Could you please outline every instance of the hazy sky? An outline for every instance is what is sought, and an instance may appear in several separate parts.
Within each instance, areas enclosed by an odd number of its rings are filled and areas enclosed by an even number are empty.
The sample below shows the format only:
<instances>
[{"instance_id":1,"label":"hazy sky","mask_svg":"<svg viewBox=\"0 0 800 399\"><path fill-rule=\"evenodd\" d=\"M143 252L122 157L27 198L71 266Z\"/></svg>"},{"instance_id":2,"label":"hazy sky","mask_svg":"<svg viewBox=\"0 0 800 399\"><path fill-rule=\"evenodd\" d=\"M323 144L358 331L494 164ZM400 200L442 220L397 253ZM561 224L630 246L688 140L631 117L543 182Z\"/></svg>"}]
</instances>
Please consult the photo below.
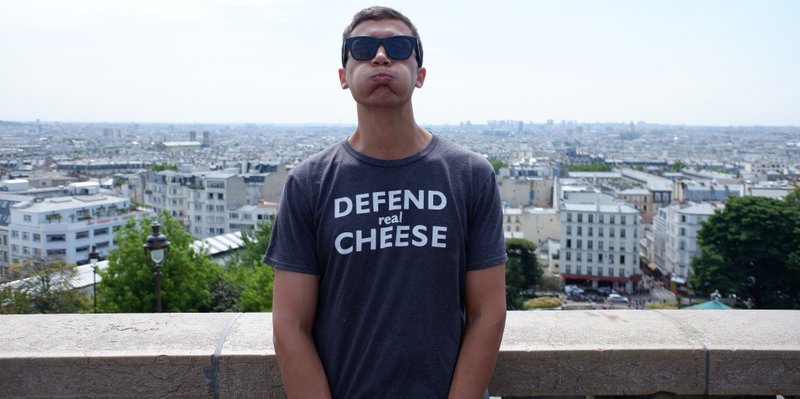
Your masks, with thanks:
<instances>
[{"instance_id":1,"label":"hazy sky","mask_svg":"<svg viewBox=\"0 0 800 399\"><path fill-rule=\"evenodd\" d=\"M414 96L416 118L426 124L511 119L541 123L548 119L587 122L625 122L642 120L657 123L725 125L800 125L800 1L751 0L589 1L564 0L468 1L411 0L383 3L406 13L418 27L425 47L426 83ZM159 122L355 123L355 107L349 93L340 89L337 74L340 61L341 32L356 12L374 1L338 0L0 0L0 120Z\"/></svg>"}]
</instances>

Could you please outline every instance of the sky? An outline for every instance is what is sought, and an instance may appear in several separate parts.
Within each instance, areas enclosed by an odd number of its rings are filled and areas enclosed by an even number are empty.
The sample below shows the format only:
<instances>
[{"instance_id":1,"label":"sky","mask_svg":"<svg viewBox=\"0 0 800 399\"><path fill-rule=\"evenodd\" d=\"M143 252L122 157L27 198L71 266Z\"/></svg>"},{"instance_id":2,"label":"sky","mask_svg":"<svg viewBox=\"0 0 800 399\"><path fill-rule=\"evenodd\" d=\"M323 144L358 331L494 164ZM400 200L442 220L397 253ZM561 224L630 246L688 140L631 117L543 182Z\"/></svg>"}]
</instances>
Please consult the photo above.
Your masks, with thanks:
<instances>
[{"instance_id":1,"label":"sky","mask_svg":"<svg viewBox=\"0 0 800 399\"><path fill-rule=\"evenodd\" d=\"M411 0L383 2L409 16L418 28L425 50L426 82L413 96L416 119L423 124L485 123L489 120L607 122L640 122L697 125L800 125L800 0L734 0L497 0L489 1ZM157 122L184 123L356 123L355 103L338 82L342 31L357 10L376 4L371 0L0 0L0 121Z\"/></svg>"}]
</instances>

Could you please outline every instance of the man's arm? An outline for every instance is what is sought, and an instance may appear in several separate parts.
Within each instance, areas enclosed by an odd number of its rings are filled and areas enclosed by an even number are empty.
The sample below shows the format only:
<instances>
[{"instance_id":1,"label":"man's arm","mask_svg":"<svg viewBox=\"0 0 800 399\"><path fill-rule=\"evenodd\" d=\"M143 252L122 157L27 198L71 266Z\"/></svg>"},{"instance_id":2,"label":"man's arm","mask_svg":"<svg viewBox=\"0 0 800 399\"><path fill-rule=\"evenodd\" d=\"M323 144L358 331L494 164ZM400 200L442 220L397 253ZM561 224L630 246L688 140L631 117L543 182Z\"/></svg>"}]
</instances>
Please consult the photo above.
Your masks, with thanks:
<instances>
[{"instance_id":1,"label":"man's arm","mask_svg":"<svg viewBox=\"0 0 800 399\"><path fill-rule=\"evenodd\" d=\"M449 398L481 398L489 383L492 376L502 338L506 315L505 280L505 265L501 264L490 268L467 272L466 283L466 323L463 338L450 388Z\"/></svg>"},{"instance_id":2,"label":"man's arm","mask_svg":"<svg viewBox=\"0 0 800 399\"><path fill-rule=\"evenodd\" d=\"M299 273L276 269L274 278L273 301L273 325L275 348L284 388L288 398L331 398L330 389L316 348L313 340L312 329L316 310L318 289L318 275Z\"/></svg>"}]
</instances>

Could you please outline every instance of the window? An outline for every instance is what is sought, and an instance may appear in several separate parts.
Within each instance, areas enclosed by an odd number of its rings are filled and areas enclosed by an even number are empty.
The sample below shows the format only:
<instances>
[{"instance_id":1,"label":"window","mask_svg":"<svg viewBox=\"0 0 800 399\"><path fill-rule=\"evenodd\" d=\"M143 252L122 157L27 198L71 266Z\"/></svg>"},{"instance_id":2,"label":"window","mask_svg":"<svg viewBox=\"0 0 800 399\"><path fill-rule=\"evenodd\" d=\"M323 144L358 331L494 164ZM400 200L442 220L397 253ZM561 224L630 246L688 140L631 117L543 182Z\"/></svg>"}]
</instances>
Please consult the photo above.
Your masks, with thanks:
<instances>
[{"instance_id":1,"label":"window","mask_svg":"<svg viewBox=\"0 0 800 399\"><path fill-rule=\"evenodd\" d=\"M202 216L200 215L196 215L195 217L195 221L198 222L202 222Z\"/></svg>"},{"instance_id":2,"label":"window","mask_svg":"<svg viewBox=\"0 0 800 399\"><path fill-rule=\"evenodd\" d=\"M213 212L214 208L214 206L212 205L207 205L206 207L206 211L209 212Z\"/></svg>"},{"instance_id":3,"label":"window","mask_svg":"<svg viewBox=\"0 0 800 399\"><path fill-rule=\"evenodd\" d=\"M683 240L682 239L679 243L679 250L685 250L685 241Z\"/></svg>"},{"instance_id":4,"label":"window","mask_svg":"<svg viewBox=\"0 0 800 399\"><path fill-rule=\"evenodd\" d=\"M48 249L47 252L47 256L61 256L66 255L66 249Z\"/></svg>"},{"instance_id":5,"label":"window","mask_svg":"<svg viewBox=\"0 0 800 399\"><path fill-rule=\"evenodd\" d=\"M620 224L626 224L626 215L621 215L620 218Z\"/></svg>"},{"instance_id":6,"label":"window","mask_svg":"<svg viewBox=\"0 0 800 399\"><path fill-rule=\"evenodd\" d=\"M566 242L566 248L571 248L571 239L567 239Z\"/></svg>"},{"instance_id":7,"label":"window","mask_svg":"<svg viewBox=\"0 0 800 399\"><path fill-rule=\"evenodd\" d=\"M686 229L683 227L681 227L680 230L680 234L681 236L685 236L686 234Z\"/></svg>"},{"instance_id":8,"label":"window","mask_svg":"<svg viewBox=\"0 0 800 399\"><path fill-rule=\"evenodd\" d=\"M45 237L47 237L47 242L61 242L66 241L66 238L65 234L49 234Z\"/></svg>"},{"instance_id":9,"label":"window","mask_svg":"<svg viewBox=\"0 0 800 399\"><path fill-rule=\"evenodd\" d=\"M581 260L582 262L582 251L581 253L580 251L576 253L576 260L580 262Z\"/></svg>"},{"instance_id":10,"label":"window","mask_svg":"<svg viewBox=\"0 0 800 399\"><path fill-rule=\"evenodd\" d=\"M79 231L81 232L76 232L76 239L84 239L89 237L89 231Z\"/></svg>"},{"instance_id":11,"label":"window","mask_svg":"<svg viewBox=\"0 0 800 399\"><path fill-rule=\"evenodd\" d=\"M619 278L620 277L625 277L625 272L623 268L620 268L618 271Z\"/></svg>"},{"instance_id":12,"label":"window","mask_svg":"<svg viewBox=\"0 0 800 399\"><path fill-rule=\"evenodd\" d=\"M582 240L578 239L576 245L577 243L576 248L578 249L582 249Z\"/></svg>"},{"instance_id":13,"label":"window","mask_svg":"<svg viewBox=\"0 0 800 399\"><path fill-rule=\"evenodd\" d=\"M609 223L611 224L615 224L615 215L610 215L609 218Z\"/></svg>"},{"instance_id":14,"label":"window","mask_svg":"<svg viewBox=\"0 0 800 399\"><path fill-rule=\"evenodd\" d=\"M593 248L593 242L595 241L589 240L587 242L587 248L590 250L594 249Z\"/></svg>"},{"instance_id":15,"label":"window","mask_svg":"<svg viewBox=\"0 0 800 399\"><path fill-rule=\"evenodd\" d=\"M583 214L582 213L578 213L577 216L577 220L578 222L582 222L583 220L583 216L582 218Z\"/></svg>"},{"instance_id":16,"label":"window","mask_svg":"<svg viewBox=\"0 0 800 399\"><path fill-rule=\"evenodd\" d=\"M572 213L569 213L568 211L567 216L567 221L570 222L572 221Z\"/></svg>"},{"instance_id":17,"label":"window","mask_svg":"<svg viewBox=\"0 0 800 399\"><path fill-rule=\"evenodd\" d=\"M235 212L230 212L229 214L229 218L232 219L239 219L239 214Z\"/></svg>"},{"instance_id":18,"label":"window","mask_svg":"<svg viewBox=\"0 0 800 399\"><path fill-rule=\"evenodd\" d=\"M626 229L624 228L620 228L620 238L625 238L626 236Z\"/></svg>"},{"instance_id":19,"label":"window","mask_svg":"<svg viewBox=\"0 0 800 399\"><path fill-rule=\"evenodd\" d=\"M40 242L41 240L41 234L37 233L33 233L33 241L36 242Z\"/></svg>"},{"instance_id":20,"label":"window","mask_svg":"<svg viewBox=\"0 0 800 399\"><path fill-rule=\"evenodd\" d=\"M613 264L614 263L614 259L613 255L610 255L608 258L608 262L609 264Z\"/></svg>"},{"instance_id":21,"label":"window","mask_svg":"<svg viewBox=\"0 0 800 399\"><path fill-rule=\"evenodd\" d=\"M609 230L609 237L615 237L615 230L612 226Z\"/></svg>"},{"instance_id":22,"label":"window","mask_svg":"<svg viewBox=\"0 0 800 399\"><path fill-rule=\"evenodd\" d=\"M577 226L577 235L580 236L582 235L582 226Z\"/></svg>"},{"instance_id":23,"label":"window","mask_svg":"<svg viewBox=\"0 0 800 399\"><path fill-rule=\"evenodd\" d=\"M580 275L581 273L582 275L582 269L581 265L577 265L576 268L576 274Z\"/></svg>"},{"instance_id":24,"label":"window","mask_svg":"<svg viewBox=\"0 0 800 399\"><path fill-rule=\"evenodd\" d=\"M587 266L587 275L592 275L592 266Z\"/></svg>"},{"instance_id":25,"label":"window","mask_svg":"<svg viewBox=\"0 0 800 399\"><path fill-rule=\"evenodd\" d=\"M572 233L571 225L567 225L569 226L566 226L566 233L567 235L571 235Z\"/></svg>"},{"instance_id":26,"label":"window","mask_svg":"<svg viewBox=\"0 0 800 399\"><path fill-rule=\"evenodd\" d=\"M604 216L605 215L602 214L598 215L600 225L601 224L605 223L604 222Z\"/></svg>"},{"instance_id":27,"label":"window","mask_svg":"<svg viewBox=\"0 0 800 399\"><path fill-rule=\"evenodd\" d=\"M569 261L570 259L571 261L571 251L566 251L565 253L566 257L565 259Z\"/></svg>"},{"instance_id":28,"label":"window","mask_svg":"<svg viewBox=\"0 0 800 399\"><path fill-rule=\"evenodd\" d=\"M588 214L588 221L589 223L593 223L593 214Z\"/></svg>"},{"instance_id":29,"label":"window","mask_svg":"<svg viewBox=\"0 0 800 399\"><path fill-rule=\"evenodd\" d=\"M603 262L603 255L601 252L599 255L598 253L597 259L597 263L598 263L602 264Z\"/></svg>"},{"instance_id":30,"label":"window","mask_svg":"<svg viewBox=\"0 0 800 399\"><path fill-rule=\"evenodd\" d=\"M76 248L76 252L88 252L89 250L89 246L87 245L85 246L81 246Z\"/></svg>"},{"instance_id":31,"label":"window","mask_svg":"<svg viewBox=\"0 0 800 399\"><path fill-rule=\"evenodd\" d=\"M214 193L208 193L208 198L209 200L213 200L214 198Z\"/></svg>"},{"instance_id":32,"label":"window","mask_svg":"<svg viewBox=\"0 0 800 399\"><path fill-rule=\"evenodd\" d=\"M217 205L216 207L216 211L219 212L224 212L225 210L225 206L223 205Z\"/></svg>"},{"instance_id":33,"label":"window","mask_svg":"<svg viewBox=\"0 0 800 399\"><path fill-rule=\"evenodd\" d=\"M593 227L589 226L591 227L588 227L588 236L593 236Z\"/></svg>"},{"instance_id":34,"label":"window","mask_svg":"<svg viewBox=\"0 0 800 399\"><path fill-rule=\"evenodd\" d=\"M603 276L603 269L602 267L598 267L597 270L597 275L599 276Z\"/></svg>"},{"instance_id":35,"label":"window","mask_svg":"<svg viewBox=\"0 0 800 399\"><path fill-rule=\"evenodd\" d=\"M14 238L19 238L19 231L17 230L11 230L11 237Z\"/></svg>"},{"instance_id":36,"label":"window","mask_svg":"<svg viewBox=\"0 0 800 399\"><path fill-rule=\"evenodd\" d=\"M603 241L601 240L602 241L598 241L598 249L602 251L603 249Z\"/></svg>"},{"instance_id":37,"label":"window","mask_svg":"<svg viewBox=\"0 0 800 399\"><path fill-rule=\"evenodd\" d=\"M30 233L28 232L23 231L22 234L22 239L27 241L30 240Z\"/></svg>"},{"instance_id":38,"label":"window","mask_svg":"<svg viewBox=\"0 0 800 399\"><path fill-rule=\"evenodd\" d=\"M681 215L681 222L685 223L687 220L686 215Z\"/></svg>"},{"instance_id":39,"label":"window","mask_svg":"<svg viewBox=\"0 0 800 399\"><path fill-rule=\"evenodd\" d=\"M95 229L94 232L94 236L98 236L105 235L109 233L109 229L108 227L104 227L104 228Z\"/></svg>"},{"instance_id":40,"label":"window","mask_svg":"<svg viewBox=\"0 0 800 399\"><path fill-rule=\"evenodd\" d=\"M619 255L619 263L622 265L626 264L625 263L625 255Z\"/></svg>"},{"instance_id":41,"label":"window","mask_svg":"<svg viewBox=\"0 0 800 399\"><path fill-rule=\"evenodd\" d=\"M604 229L603 227L599 227L598 230L598 235L599 237L603 237L604 235Z\"/></svg>"},{"instance_id":42,"label":"window","mask_svg":"<svg viewBox=\"0 0 800 399\"><path fill-rule=\"evenodd\" d=\"M568 263L565 267L565 271L567 274L571 273L571 265L569 264Z\"/></svg>"},{"instance_id":43,"label":"window","mask_svg":"<svg viewBox=\"0 0 800 399\"><path fill-rule=\"evenodd\" d=\"M217 195L217 199L219 200L223 200L224 198L224 194L222 193L218 193Z\"/></svg>"},{"instance_id":44,"label":"window","mask_svg":"<svg viewBox=\"0 0 800 399\"><path fill-rule=\"evenodd\" d=\"M32 220L32 219L31 215L24 215L23 218L24 222L31 222Z\"/></svg>"},{"instance_id":45,"label":"window","mask_svg":"<svg viewBox=\"0 0 800 399\"><path fill-rule=\"evenodd\" d=\"M104 242L99 242L95 244L96 248L104 248L109 246L109 241L102 241Z\"/></svg>"}]
</instances>

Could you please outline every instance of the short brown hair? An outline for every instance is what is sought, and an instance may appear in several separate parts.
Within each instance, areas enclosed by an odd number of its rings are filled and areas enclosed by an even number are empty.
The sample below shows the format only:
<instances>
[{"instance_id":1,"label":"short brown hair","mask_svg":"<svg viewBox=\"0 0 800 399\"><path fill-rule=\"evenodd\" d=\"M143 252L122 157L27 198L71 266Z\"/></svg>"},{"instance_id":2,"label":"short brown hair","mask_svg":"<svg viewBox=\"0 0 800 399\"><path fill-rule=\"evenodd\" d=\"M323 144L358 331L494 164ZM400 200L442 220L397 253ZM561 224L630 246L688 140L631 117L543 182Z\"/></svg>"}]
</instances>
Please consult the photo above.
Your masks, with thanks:
<instances>
[{"instance_id":1,"label":"short brown hair","mask_svg":"<svg viewBox=\"0 0 800 399\"><path fill-rule=\"evenodd\" d=\"M408 17L396 10L388 7L380 6L374 6L363 9L355 14L350 24L345 29L343 33L343 37L346 38L350 36L357 25L370 20L379 20L388 19L399 20L408 26L411 30L414 37L420 38L417 29Z\"/></svg>"}]
</instances>

